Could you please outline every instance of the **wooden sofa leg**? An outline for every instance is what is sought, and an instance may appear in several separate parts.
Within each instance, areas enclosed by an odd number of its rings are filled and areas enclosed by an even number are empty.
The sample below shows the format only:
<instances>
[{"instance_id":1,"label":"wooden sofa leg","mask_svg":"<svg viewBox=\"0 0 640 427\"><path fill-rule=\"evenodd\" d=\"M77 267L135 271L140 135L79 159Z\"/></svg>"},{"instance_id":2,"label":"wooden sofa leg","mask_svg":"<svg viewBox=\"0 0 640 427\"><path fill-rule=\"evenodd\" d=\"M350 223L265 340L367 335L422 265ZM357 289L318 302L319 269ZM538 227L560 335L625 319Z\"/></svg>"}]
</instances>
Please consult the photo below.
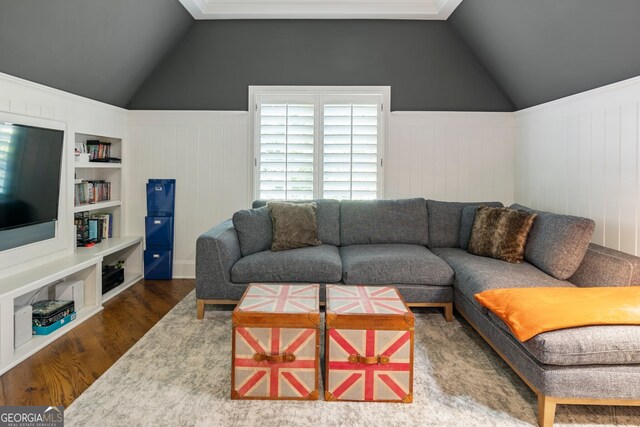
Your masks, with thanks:
<instances>
[{"instance_id":1,"label":"wooden sofa leg","mask_svg":"<svg viewBox=\"0 0 640 427\"><path fill-rule=\"evenodd\" d=\"M205 300L201 299L197 299L197 319L199 320L203 319L204 315L205 304Z\"/></svg>"},{"instance_id":2,"label":"wooden sofa leg","mask_svg":"<svg viewBox=\"0 0 640 427\"><path fill-rule=\"evenodd\" d=\"M552 427L554 422L555 415L556 409L556 402L554 399L541 394L538 394L538 421L540 427Z\"/></svg>"},{"instance_id":3,"label":"wooden sofa leg","mask_svg":"<svg viewBox=\"0 0 640 427\"><path fill-rule=\"evenodd\" d=\"M452 322L453 318L453 304L451 303L444 305L444 315L446 322Z\"/></svg>"}]
</instances>

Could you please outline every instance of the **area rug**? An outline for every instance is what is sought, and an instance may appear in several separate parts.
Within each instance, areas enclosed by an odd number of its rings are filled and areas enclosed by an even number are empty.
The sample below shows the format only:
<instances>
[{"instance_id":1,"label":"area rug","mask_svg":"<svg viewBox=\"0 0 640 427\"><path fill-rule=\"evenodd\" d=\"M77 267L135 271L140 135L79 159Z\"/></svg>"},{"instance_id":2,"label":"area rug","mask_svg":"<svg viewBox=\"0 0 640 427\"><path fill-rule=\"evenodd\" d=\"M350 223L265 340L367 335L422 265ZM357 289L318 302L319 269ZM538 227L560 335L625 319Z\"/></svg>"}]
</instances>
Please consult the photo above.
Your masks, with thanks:
<instances>
[{"instance_id":1,"label":"area rug","mask_svg":"<svg viewBox=\"0 0 640 427\"><path fill-rule=\"evenodd\" d=\"M230 401L231 337L230 311L207 311L204 320L196 320L195 293L191 293L157 324L119 360L65 410L65 426L259 426L499 426L536 426L536 397L464 320L458 318L447 324L439 311L416 312L415 344L414 404L326 402L322 400L310 402ZM559 406L555 425L638 425L640 421L640 408L618 407Z\"/></svg>"}]
</instances>

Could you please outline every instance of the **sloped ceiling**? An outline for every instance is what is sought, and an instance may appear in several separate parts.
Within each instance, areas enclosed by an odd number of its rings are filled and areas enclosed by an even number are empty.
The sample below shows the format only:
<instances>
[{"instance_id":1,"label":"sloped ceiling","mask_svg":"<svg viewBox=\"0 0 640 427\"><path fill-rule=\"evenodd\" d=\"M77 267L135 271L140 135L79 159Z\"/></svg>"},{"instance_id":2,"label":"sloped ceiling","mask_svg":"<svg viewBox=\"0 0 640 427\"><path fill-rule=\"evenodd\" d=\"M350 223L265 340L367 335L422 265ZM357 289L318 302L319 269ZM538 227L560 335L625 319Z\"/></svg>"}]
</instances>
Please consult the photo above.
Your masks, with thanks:
<instances>
[{"instance_id":1,"label":"sloped ceiling","mask_svg":"<svg viewBox=\"0 0 640 427\"><path fill-rule=\"evenodd\" d=\"M0 71L117 106L152 109L246 109L246 85L251 84L391 84L395 109L433 109L507 111L524 108L640 75L640 57L637 46L640 35L640 0L463 0L447 21L304 21L300 20L224 21L196 22L178 0L0 0Z\"/></svg>"},{"instance_id":2,"label":"sloped ceiling","mask_svg":"<svg viewBox=\"0 0 640 427\"><path fill-rule=\"evenodd\" d=\"M146 80L127 106L132 109L225 110L248 110L248 85L391 85L391 110L480 111L513 111L513 106L456 32L444 21L351 20L208 20L195 22L187 34Z\"/></svg>"},{"instance_id":3,"label":"sloped ceiling","mask_svg":"<svg viewBox=\"0 0 640 427\"><path fill-rule=\"evenodd\" d=\"M464 0L447 21L456 29L506 93L518 110L640 75L640 56L638 47L640 40L640 0Z\"/></svg>"},{"instance_id":4,"label":"sloped ceiling","mask_svg":"<svg viewBox=\"0 0 640 427\"><path fill-rule=\"evenodd\" d=\"M193 18L177 0L0 0L0 72L5 73L114 105L123 107L159 61L182 36L193 23Z\"/></svg>"}]
</instances>

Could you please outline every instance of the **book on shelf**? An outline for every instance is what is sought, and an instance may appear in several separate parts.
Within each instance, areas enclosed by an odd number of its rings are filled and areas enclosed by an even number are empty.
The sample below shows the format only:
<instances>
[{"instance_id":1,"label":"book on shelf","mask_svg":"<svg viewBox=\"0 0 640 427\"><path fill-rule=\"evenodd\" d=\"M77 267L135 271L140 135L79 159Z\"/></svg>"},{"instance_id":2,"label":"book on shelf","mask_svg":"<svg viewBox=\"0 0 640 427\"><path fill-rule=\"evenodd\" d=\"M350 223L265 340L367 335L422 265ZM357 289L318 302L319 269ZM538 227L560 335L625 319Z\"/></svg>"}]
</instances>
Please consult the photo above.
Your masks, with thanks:
<instances>
[{"instance_id":1,"label":"book on shelf","mask_svg":"<svg viewBox=\"0 0 640 427\"><path fill-rule=\"evenodd\" d=\"M113 237L113 213L102 213L90 215L89 212L81 212L74 215L74 223L76 227L76 239L79 246L83 246L89 242L99 243L100 241Z\"/></svg>"},{"instance_id":2,"label":"book on shelf","mask_svg":"<svg viewBox=\"0 0 640 427\"><path fill-rule=\"evenodd\" d=\"M102 201L106 201L111 200L111 183L104 180L85 180L75 184L74 199L74 205L77 206L96 203Z\"/></svg>"},{"instance_id":3,"label":"book on shelf","mask_svg":"<svg viewBox=\"0 0 640 427\"><path fill-rule=\"evenodd\" d=\"M89 162L120 162L120 159L111 156L111 143L98 140L89 140L85 143L89 158Z\"/></svg>"}]
</instances>

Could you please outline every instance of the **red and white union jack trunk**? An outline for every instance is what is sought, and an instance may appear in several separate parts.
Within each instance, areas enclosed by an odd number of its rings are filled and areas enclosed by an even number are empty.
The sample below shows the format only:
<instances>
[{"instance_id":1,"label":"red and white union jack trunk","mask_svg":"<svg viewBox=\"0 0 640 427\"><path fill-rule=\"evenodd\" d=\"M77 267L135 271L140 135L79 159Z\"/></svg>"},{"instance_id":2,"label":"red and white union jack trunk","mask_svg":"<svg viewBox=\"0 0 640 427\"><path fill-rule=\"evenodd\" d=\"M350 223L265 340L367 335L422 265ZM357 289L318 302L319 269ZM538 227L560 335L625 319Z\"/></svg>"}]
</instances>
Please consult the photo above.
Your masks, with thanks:
<instances>
[{"instance_id":1,"label":"red and white union jack trunk","mask_svg":"<svg viewBox=\"0 0 640 427\"><path fill-rule=\"evenodd\" d=\"M306 400L318 398L319 367L319 285L260 284L251 284L233 314L233 339L232 399L297 399Z\"/></svg>"},{"instance_id":2,"label":"red and white union jack trunk","mask_svg":"<svg viewBox=\"0 0 640 427\"><path fill-rule=\"evenodd\" d=\"M326 344L325 350L326 356L325 399L332 400L362 401L413 402L413 355L414 317L394 287L376 287L329 285L327 289ZM371 329L371 325L375 325L375 329Z\"/></svg>"}]
</instances>

